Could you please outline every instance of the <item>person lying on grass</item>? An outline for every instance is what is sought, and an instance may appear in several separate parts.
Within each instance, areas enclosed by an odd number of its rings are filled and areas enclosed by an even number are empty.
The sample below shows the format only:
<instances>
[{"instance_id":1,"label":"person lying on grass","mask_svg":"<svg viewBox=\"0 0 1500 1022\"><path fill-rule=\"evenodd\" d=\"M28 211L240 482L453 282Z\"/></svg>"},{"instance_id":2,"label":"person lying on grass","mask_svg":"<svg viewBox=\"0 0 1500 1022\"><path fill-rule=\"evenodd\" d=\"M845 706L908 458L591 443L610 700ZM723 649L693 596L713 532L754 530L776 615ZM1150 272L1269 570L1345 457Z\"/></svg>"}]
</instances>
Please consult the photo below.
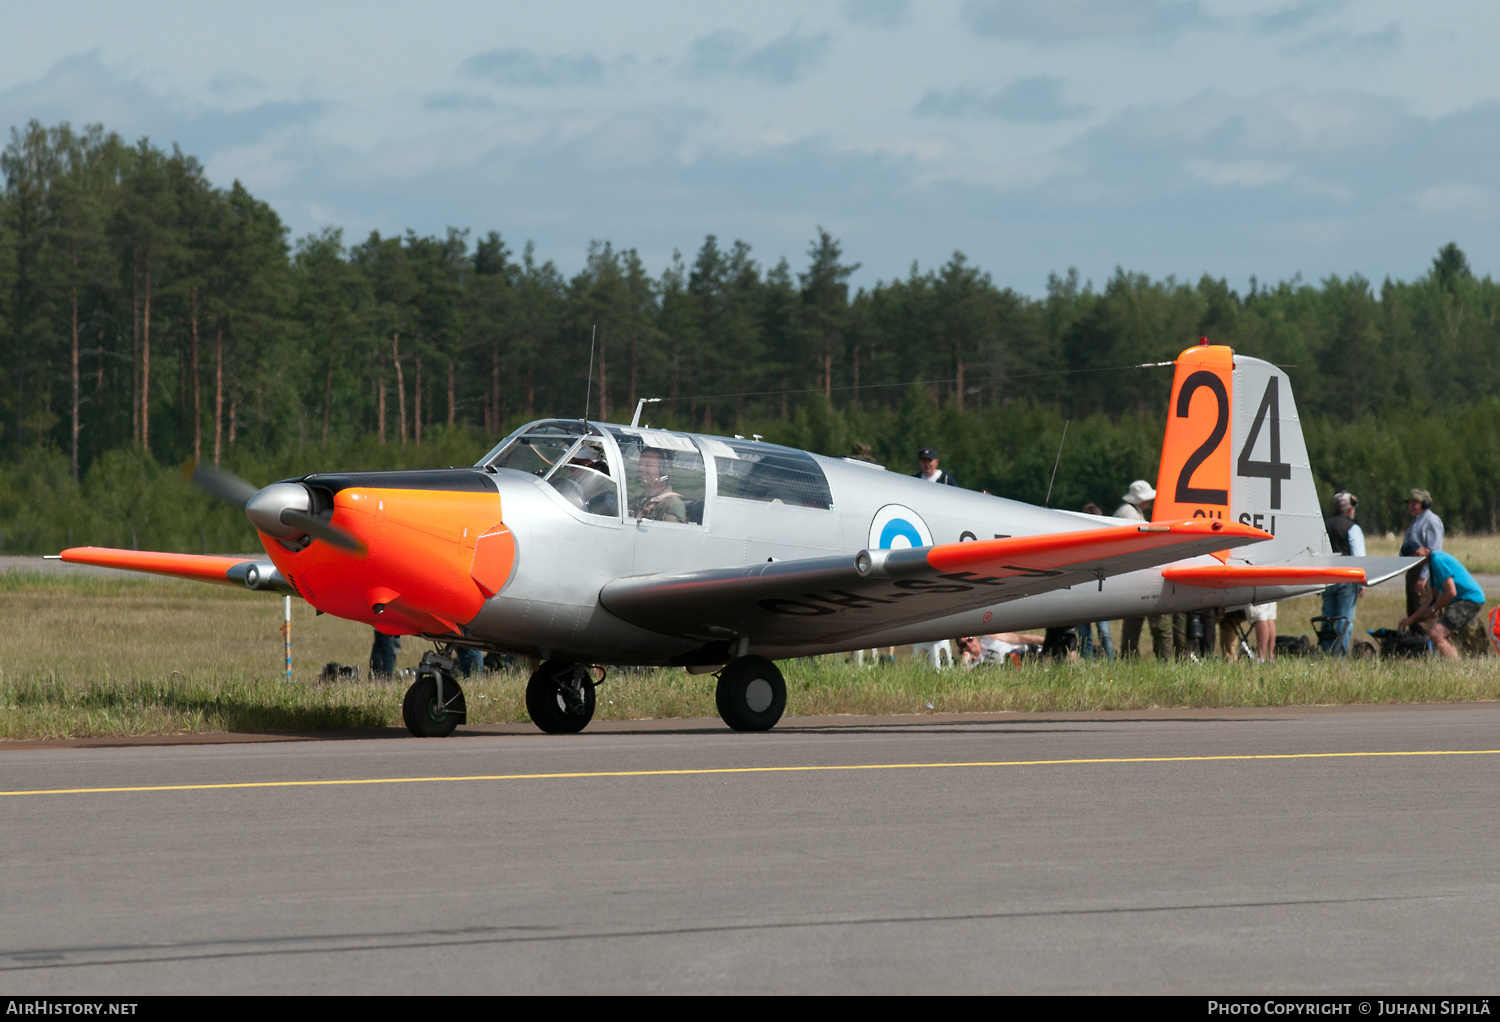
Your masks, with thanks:
<instances>
[{"instance_id":1,"label":"person lying on grass","mask_svg":"<svg viewBox=\"0 0 1500 1022\"><path fill-rule=\"evenodd\" d=\"M1012 652L1021 653L1026 651L1027 647L1041 645L1045 637L1039 634L1002 632L988 635L958 638L956 642L961 652L961 662L966 666L972 666L978 663L995 663L1005 661Z\"/></svg>"},{"instance_id":2,"label":"person lying on grass","mask_svg":"<svg viewBox=\"0 0 1500 1022\"><path fill-rule=\"evenodd\" d=\"M1406 628L1431 618L1436 620L1427 627L1427 634L1441 654L1448 658L1459 658L1459 653L1448 637L1464 629L1477 615L1485 600L1484 593L1461 563L1450 554L1418 546L1416 556L1428 558L1430 580L1428 600L1400 622L1397 628Z\"/></svg>"}]
</instances>

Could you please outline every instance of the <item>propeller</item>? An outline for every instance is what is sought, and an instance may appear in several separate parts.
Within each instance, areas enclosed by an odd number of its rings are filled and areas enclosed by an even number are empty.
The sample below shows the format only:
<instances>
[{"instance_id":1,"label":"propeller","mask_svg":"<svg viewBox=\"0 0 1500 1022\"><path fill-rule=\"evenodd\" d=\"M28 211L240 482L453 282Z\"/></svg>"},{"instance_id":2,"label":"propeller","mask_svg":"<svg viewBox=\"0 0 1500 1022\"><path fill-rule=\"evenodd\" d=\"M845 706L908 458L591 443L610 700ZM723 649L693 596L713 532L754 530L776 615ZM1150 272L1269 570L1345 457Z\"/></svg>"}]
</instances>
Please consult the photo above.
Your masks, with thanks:
<instances>
[{"instance_id":1,"label":"propeller","mask_svg":"<svg viewBox=\"0 0 1500 1022\"><path fill-rule=\"evenodd\" d=\"M361 557L365 557L369 550L364 543L352 534L317 516L290 508L286 508L280 511L278 518L283 524L300 529L309 535Z\"/></svg>"},{"instance_id":2,"label":"propeller","mask_svg":"<svg viewBox=\"0 0 1500 1022\"><path fill-rule=\"evenodd\" d=\"M281 539L293 539L305 534L361 558L369 552L366 544L353 534L310 512L311 497L306 488L298 483L275 483L262 489L231 473L213 466L197 464L190 458L182 467L183 476L205 493L246 511L247 515L258 530Z\"/></svg>"},{"instance_id":3,"label":"propeller","mask_svg":"<svg viewBox=\"0 0 1500 1022\"><path fill-rule=\"evenodd\" d=\"M185 478L201 490L218 499L242 509L258 491L258 487L231 473L213 466L196 464L192 458L184 464L182 471Z\"/></svg>"}]
</instances>

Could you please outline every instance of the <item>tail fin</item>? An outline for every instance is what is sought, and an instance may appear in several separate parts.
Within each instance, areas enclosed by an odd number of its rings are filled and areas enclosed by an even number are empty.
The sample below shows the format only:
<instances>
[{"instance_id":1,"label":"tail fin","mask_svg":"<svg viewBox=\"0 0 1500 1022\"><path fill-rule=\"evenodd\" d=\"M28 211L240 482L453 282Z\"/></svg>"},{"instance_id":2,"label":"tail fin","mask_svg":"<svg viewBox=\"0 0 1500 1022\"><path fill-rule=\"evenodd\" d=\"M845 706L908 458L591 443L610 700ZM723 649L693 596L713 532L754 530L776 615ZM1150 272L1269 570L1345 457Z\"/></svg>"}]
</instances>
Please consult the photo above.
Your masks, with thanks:
<instances>
[{"instance_id":1,"label":"tail fin","mask_svg":"<svg viewBox=\"0 0 1500 1022\"><path fill-rule=\"evenodd\" d=\"M1268 362L1236 354L1228 347L1204 342L1183 352L1177 359L1158 478L1153 520L1162 522L1197 517L1231 520L1271 531L1276 540L1235 551L1235 559L1262 565L1331 551L1290 384L1285 374ZM1215 555L1227 560L1230 552Z\"/></svg>"}]
</instances>

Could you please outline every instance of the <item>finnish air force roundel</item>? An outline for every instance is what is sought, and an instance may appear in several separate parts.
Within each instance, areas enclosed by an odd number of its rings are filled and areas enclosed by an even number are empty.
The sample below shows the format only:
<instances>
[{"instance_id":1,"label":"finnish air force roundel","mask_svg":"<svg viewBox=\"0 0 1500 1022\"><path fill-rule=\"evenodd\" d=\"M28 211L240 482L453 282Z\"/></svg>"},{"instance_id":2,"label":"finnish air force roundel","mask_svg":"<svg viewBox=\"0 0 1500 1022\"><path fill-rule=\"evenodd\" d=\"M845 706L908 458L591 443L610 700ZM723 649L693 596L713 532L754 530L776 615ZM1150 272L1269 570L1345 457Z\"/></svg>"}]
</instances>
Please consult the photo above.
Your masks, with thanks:
<instances>
[{"instance_id":1,"label":"finnish air force roundel","mask_svg":"<svg viewBox=\"0 0 1500 1022\"><path fill-rule=\"evenodd\" d=\"M882 507L875 515L870 526L867 549L901 549L933 545L932 534L920 516L910 508L897 504L890 504Z\"/></svg>"}]
</instances>

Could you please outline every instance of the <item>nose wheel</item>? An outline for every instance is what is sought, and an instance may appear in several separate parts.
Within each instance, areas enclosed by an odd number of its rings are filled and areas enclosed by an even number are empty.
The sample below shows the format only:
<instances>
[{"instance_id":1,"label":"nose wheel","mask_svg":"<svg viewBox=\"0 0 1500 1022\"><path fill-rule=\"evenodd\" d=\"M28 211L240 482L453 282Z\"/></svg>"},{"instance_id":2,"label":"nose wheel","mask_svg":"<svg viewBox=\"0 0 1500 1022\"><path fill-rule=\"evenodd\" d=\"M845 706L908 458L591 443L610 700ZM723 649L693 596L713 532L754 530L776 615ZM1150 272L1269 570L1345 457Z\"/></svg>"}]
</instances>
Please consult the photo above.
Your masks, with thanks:
<instances>
[{"instance_id":1,"label":"nose wheel","mask_svg":"<svg viewBox=\"0 0 1500 1022\"><path fill-rule=\"evenodd\" d=\"M761 656L745 655L730 661L720 674L716 690L716 703L721 717L728 726L737 731L767 731L777 723L785 710L786 688L783 675L773 662Z\"/></svg>"},{"instance_id":2,"label":"nose wheel","mask_svg":"<svg viewBox=\"0 0 1500 1022\"><path fill-rule=\"evenodd\" d=\"M453 659L430 652L424 656L418 668L416 680L408 690L403 701L403 720L410 732L417 737L446 737L454 731L458 724L466 722L466 707L464 695L458 682Z\"/></svg>"},{"instance_id":3,"label":"nose wheel","mask_svg":"<svg viewBox=\"0 0 1500 1022\"><path fill-rule=\"evenodd\" d=\"M591 720L595 709L595 683L587 666L559 661L546 661L529 678L526 694L526 704L531 719L542 731L553 734L576 733L584 729Z\"/></svg>"}]
</instances>

